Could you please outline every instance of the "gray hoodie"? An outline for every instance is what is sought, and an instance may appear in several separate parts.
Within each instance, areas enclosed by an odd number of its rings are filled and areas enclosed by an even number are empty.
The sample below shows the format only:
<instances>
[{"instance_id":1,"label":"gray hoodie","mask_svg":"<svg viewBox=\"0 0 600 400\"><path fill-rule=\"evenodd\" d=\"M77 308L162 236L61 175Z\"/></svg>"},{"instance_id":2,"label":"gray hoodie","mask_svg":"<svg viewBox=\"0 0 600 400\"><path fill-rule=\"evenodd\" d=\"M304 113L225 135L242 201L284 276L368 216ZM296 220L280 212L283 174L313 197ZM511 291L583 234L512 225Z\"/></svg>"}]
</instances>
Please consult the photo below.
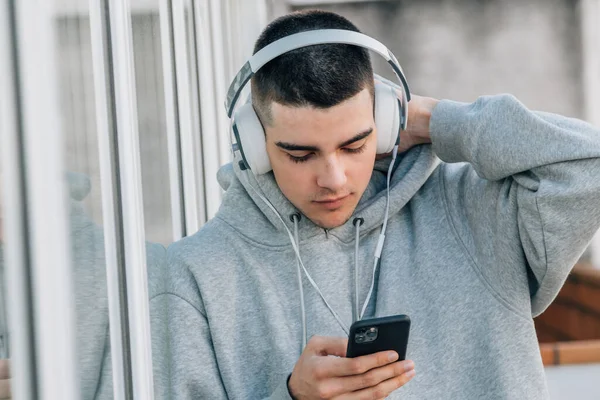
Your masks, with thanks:
<instances>
[{"instance_id":1,"label":"gray hoodie","mask_svg":"<svg viewBox=\"0 0 600 400\"><path fill-rule=\"evenodd\" d=\"M365 318L407 313L412 321L407 357L415 361L417 376L389 397L396 399L546 399L548 395L533 319L553 301L572 267L600 225L600 131L581 121L547 113L531 112L511 95L484 96L470 104L442 100L434 109L431 122L432 145L419 145L400 155L391 180L389 225L375 287ZM371 285L374 251L383 221L386 202L385 181L389 159L377 162L369 185L351 219L339 227L325 231L303 217L295 228L289 216L298 211L281 193L271 173L257 177L238 169L237 163L223 167L217 176L226 192L219 213L198 232L170 246L167 255L167 270L151 301L156 382L159 398L186 399L289 399L286 381L302 351L302 315L296 260L288 235L277 216L256 195L255 189L263 192L292 231L297 228L300 254L309 273L347 327L352 323L354 306L354 267L358 266L358 296L362 306ZM343 330L304 275L303 279L307 335L346 336ZM355 217L365 220L358 228L358 260L354 260L357 231Z\"/></svg>"}]
</instances>

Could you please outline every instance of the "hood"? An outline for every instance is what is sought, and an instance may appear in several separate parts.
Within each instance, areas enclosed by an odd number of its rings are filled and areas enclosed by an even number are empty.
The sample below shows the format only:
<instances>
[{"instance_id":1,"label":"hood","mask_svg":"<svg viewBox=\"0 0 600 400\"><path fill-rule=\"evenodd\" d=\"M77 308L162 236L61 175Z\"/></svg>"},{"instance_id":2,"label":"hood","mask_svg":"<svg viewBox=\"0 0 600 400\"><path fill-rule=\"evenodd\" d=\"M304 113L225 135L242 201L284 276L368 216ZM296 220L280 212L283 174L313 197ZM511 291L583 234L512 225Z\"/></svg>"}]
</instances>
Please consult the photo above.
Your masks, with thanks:
<instances>
[{"instance_id":1,"label":"hood","mask_svg":"<svg viewBox=\"0 0 600 400\"><path fill-rule=\"evenodd\" d=\"M289 240L281 221L256 192L260 191L262 195L270 201L289 229L293 229L292 215L299 212L280 190L272 172L256 177L250 170L242 171L239 167L239 155L235 157L234 162L221 167L217 176L220 185L226 191L222 204L216 217L222 219L241 234L258 243L273 246L289 246ZM434 153L430 144L416 146L403 153L398 154L390 183L390 215L394 214L404 207L431 175L440 161ZM352 242L355 237L355 229L352 222L355 218L363 218L364 222L360 230L365 233L381 226L384 220L387 193L386 188L387 172L392 156L376 161L370 181L351 218L339 227L328 229L328 233L347 243ZM298 227L298 234L300 242L322 233L322 229L307 218L301 218Z\"/></svg>"}]
</instances>

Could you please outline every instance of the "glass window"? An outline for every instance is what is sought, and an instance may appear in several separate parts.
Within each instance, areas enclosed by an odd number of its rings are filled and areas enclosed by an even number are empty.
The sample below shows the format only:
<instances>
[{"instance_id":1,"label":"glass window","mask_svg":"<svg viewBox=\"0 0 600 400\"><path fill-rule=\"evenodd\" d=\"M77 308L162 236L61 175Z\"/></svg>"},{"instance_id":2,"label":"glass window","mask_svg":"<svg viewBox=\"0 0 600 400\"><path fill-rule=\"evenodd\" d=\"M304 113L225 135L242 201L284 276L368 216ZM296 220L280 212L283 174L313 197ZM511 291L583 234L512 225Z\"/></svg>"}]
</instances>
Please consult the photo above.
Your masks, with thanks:
<instances>
[{"instance_id":1,"label":"glass window","mask_svg":"<svg viewBox=\"0 0 600 400\"><path fill-rule=\"evenodd\" d=\"M76 350L81 399L110 398L112 393L112 383L110 357L109 312L106 272L107 268L103 227L102 192L96 114L89 8L88 3L74 0L56 1L54 26L56 30L56 66L58 86L60 124L64 147L64 177L67 193L68 224L73 274L76 320Z\"/></svg>"},{"instance_id":2,"label":"glass window","mask_svg":"<svg viewBox=\"0 0 600 400\"><path fill-rule=\"evenodd\" d=\"M170 193L170 183L165 108L164 83L162 63L160 21L158 5L158 1L146 1L143 7L132 9L133 51L134 55L135 77L138 112L138 122L144 210L146 241L168 245L173 241L173 232Z\"/></svg>"}]
</instances>

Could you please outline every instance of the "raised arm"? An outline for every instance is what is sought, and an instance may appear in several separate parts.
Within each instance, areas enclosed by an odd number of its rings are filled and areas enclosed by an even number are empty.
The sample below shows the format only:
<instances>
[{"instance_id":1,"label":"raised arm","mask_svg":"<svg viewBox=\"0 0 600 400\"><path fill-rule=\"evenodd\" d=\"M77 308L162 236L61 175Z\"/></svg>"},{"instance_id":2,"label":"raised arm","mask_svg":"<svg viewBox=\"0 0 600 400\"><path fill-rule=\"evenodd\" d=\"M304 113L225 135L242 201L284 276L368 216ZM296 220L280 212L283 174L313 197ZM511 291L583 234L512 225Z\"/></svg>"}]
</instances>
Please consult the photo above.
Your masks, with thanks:
<instances>
[{"instance_id":1,"label":"raised arm","mask_svg":"<svg viewBox=\"0 0 600 400\"><path fill-rule=\"evenodd\" d=\"M446 163L440 170L440 180L446 208L458 238L465 251L479 270L492 291L516 311L538 315L549 305L560 289L573 265L577 261L600 226L600 131L585 122L548 113L532 112L511 95L483 96L471 104L441 101L432 112L430 130L434 151ZM531 297L530 310L523 310L524 293Z\"/></svg>"}]
</instances>

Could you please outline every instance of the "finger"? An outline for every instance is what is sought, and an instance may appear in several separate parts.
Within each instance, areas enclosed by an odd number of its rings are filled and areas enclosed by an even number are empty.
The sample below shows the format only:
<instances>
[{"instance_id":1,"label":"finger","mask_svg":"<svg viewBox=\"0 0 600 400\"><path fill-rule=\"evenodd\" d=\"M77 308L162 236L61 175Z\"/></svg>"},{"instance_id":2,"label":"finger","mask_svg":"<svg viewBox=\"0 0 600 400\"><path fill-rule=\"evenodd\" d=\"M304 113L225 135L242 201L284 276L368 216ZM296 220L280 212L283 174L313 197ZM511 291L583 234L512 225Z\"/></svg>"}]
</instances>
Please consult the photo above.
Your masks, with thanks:
<instances>
[{"instance_id":1,"label":"finger","mask_svg":"<svg viewBox=\"0 0 600 400\"><path fill-rule=\"evenodd\" d=\"M415 371L414 369L401 375L383 382L373 387L364 389L344 395L339 399L350 400L363 400L377 398L385 398L394 391L408 383L415 375Z\"/></svg>"},{"instance_id":2,"label":"finger","mask_svg":"<svg viewBox=\"0 0 600 400\"><path fill-rule=\"evenodd\" d=\"M330 360L330 368L333 373L329 376L343 377L363 374L370 370L387 365L398 360L398 354L393 351L385 351L354 358L342 358Z\"/></svg>"},{"instance_id":3,"label":"finger","mask_svg":"<svg viewBox=\"0 0 600 400\"><path fill-rule=\"evenodd\" d=\"M352 393L362 389L374 387L381 383L400 376L405 373L414 369L414 363L411 361L401 361L386 366L373 369L364 374L341 378L337 377L331 378L331 375L324 375L318 376L320 368L318 364L314 371L316 379L323 381L319 386L319 398L330 399L346 393Z\"/></svg>"},{"instance_id":4,"label":"finger","mask_svg":"<svg viewBox=\"0 0 600 400\"><path fill-rule=\"evenodd\" d=\"M11 380L0 380L0 399L10 399L12 398L11 387Z\"/></svg>"},{"instance_id":5,"label":"finger","mask_svg":"<svg viewBox=\"0 0 600 400\"><path fill-rule=\"evenodd\" d=\"M331 355L341 357L345 357L347 349L348 339L346 338L335 337L319 336L312 336L307 345L307 348L309 348L316 354L324 356Z\"/></svg>"},{"instance_id":6,"label":"finger","mask_svg":"<svg viewBox=\"0 0 600 400\"><path fill-rule=\"evenodd\" d=\"M363 374L336 379L335 384L341 388L346 389L338 393L352 391L356 391L367 388L373 387L383 382L393 378L398 377L414 369L414 363L411 361L399 361L385 366L372 369Z\"/></svg>"},{"instance_id":7,"label":"finger","mask_svg":"<svg viewBox=\"0 0 600 400\"><path fill-rule=\"evenodd\" d=\"M6 359L0 359L0 380L2 379L6 379L10 378L10 360Z\"/></svg>"}]
</instances>

